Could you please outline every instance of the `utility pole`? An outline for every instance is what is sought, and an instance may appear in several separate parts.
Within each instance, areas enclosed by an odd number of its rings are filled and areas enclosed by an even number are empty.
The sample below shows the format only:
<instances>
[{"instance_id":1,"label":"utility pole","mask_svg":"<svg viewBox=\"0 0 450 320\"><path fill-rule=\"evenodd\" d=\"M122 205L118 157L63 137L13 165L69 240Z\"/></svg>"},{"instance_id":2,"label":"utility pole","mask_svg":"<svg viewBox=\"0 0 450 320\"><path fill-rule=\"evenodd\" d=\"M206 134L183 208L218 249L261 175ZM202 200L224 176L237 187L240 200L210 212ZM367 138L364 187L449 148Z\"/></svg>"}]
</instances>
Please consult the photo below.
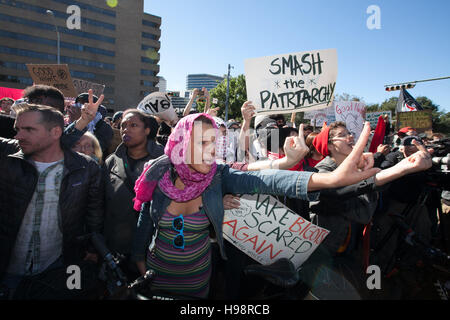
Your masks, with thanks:
<instances>
[{"instance_id":1,"label":"utility pole","mask_svg":"<svg viewBox=\"0 0 450 320\"><path fill-rule=\"evenodd\" d=\"M229 63L228 66L227 83L226 101L225 104L226 104L225 109L225 122L229 121L228 120L228 116L229 100L229 87L230 69L233 68Z\"/></svg>"}]
</instances>

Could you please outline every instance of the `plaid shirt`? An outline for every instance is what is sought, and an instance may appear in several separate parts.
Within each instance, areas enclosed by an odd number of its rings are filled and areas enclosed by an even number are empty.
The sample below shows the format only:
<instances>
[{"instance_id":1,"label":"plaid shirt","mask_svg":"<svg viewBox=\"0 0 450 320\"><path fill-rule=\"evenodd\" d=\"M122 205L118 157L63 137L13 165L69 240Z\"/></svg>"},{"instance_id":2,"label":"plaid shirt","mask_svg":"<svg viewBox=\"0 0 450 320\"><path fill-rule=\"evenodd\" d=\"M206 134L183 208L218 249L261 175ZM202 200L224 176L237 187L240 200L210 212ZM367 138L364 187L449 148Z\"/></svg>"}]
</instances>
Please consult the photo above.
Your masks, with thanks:
<instances>
[{"instance_id":1,"label":"plaid shirt","mask_svg":"<svg viewBox=\"0 0 450 320\"><path fill-rule=\"evenodd\" d=\"M38 182L34 193L32 199L29 204L17 236L10 263L8 267L8 273L20 275L33 275L38 274L45 270L49 265L59 258L62 252L62 236L60 224L59 201L59 196L64 166L62 160L55 163L35 163L39 173Z\"/></svg>"}]
</instances>

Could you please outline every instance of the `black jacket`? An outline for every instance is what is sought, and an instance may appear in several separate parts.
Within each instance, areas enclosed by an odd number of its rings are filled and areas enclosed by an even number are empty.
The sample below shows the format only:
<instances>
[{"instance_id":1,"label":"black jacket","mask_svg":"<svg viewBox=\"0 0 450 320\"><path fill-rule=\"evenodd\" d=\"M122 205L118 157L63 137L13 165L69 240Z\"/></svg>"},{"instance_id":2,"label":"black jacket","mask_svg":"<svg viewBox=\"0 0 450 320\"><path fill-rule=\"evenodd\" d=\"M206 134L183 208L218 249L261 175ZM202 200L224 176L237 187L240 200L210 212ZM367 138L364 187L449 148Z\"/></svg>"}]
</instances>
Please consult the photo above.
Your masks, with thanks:
<instances>
[{"instance_id":1,"label":"black jacket","mask_svg":"<svg viewBox=\"0 0 450 320\"><path fill-rule=\"evenodd\" d=\"M63 239L63 263L68 264L75 263L84 257L86 248L76 238L90 232L102 232L104 208L103 188L104 188L100 167L90 158L72 151L64 150L64 165L63 178L61 184L59 202L61 218ZM8 266L13 247L26 211L37 185L38 173L31 160L26 157L20 149L16 140L0 138L0 269L0 279Z\"/></svg>"},{"instance_id":2,"label":"black jacket","mask_svg":"<svg viewBox=\"0 0 450 320\"><path fill-rule=\"evenodd\" d=\"M132 240L136 229L139 212L133 210L133 200L135 196L134 188L137 177L132 175L128 168L127 149L124 144L120 144L114 153L113 153L106 159L104 171L105 177L105 205L106 209L104 234L107 246L112 252L117 252L128 255L131 251ZM147 160L157 158L163 154L164 150L163 146L150 139L147 145L149 156ZM143 166L146 161L140 161L139 166Z\"/></svg>"}]
</instances>

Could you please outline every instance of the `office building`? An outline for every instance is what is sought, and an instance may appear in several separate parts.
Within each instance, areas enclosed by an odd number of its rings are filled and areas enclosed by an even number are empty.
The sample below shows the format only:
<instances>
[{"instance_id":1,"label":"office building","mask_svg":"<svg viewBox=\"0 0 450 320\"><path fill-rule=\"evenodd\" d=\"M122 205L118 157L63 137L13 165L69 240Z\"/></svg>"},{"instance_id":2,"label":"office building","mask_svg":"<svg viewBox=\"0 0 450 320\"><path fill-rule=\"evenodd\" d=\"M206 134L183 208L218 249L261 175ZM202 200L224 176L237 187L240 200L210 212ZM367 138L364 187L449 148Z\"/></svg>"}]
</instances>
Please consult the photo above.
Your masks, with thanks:
<instances>
[{"instance_id":1,"label":"office building","mask_svg":"<svg viewBox=\"0 0 450 320\"><path fill-rule=\"evenodd\" d=\"M105 106L112 112L136 106L145 95L158 90L159 56L161 28L161 18L144 12L143 0L118 1L116 7L110 7L106 1L66 0L0 0L0 86L21 89L33 84L26 67L26 63L39 64L57 64L57 36L55 24L60 35L60 64L68 64L72 77L86 80L105 85ZM73 28L73 11L68 12L68 6L76 5L80 10L79 21L81 21L80 28ZM48 14L46 10L51 10L53 15Z\"/></svg>"},{"instance_id":2,"label":"office building","mask_svg":"<svg viewBox=\"0 0 450 320\"><path fill-rule=\"evenodd\" d=\"M167 90L167 82L165 78L163 77L158 76L158 81L159 79L157 86L155 87L157 87L159 92L166 92Z\"/></svg>"},{"instance_id":3,"label":"office building","mask_svg":"<svg viewBox=\"0 0 450 320\"><path fill-rule=\"evenodd\" d=\"M200 89L204 87L209 91L213 89L224 80L224 77L214 76L216 75L202 74L191 74L187 75L187 83L186 88L187 90Z\"/></svg>"}]
</instances>

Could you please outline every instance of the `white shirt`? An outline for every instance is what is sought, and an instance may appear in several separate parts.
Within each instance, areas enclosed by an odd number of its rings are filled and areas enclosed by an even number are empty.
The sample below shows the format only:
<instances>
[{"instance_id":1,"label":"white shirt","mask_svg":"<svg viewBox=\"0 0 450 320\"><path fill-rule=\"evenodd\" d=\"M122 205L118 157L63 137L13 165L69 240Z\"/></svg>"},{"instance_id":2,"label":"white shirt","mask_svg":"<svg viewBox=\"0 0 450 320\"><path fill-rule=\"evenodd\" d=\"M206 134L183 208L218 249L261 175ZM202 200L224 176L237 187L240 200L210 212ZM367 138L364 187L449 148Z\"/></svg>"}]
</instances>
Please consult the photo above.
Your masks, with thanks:
<instances>
[{"instance_id":1,"label":"white shirt","mask_svg":"<svg viewBox=\"0 0 450 320\"><path fill-rule=\"evenodd\" d=\"M33 275L41 273L60 257L62 253L62 242L63 238L61 230L61 225L59 207L59 193L64 166L62 161L49 163L33 162L39 173L39 178L34 193L25 213L24 217L15 242L7 272L16 275ZM54 167L49 170L46 176L42 173L52 166Z\"/></svg>"}]
</instances>

